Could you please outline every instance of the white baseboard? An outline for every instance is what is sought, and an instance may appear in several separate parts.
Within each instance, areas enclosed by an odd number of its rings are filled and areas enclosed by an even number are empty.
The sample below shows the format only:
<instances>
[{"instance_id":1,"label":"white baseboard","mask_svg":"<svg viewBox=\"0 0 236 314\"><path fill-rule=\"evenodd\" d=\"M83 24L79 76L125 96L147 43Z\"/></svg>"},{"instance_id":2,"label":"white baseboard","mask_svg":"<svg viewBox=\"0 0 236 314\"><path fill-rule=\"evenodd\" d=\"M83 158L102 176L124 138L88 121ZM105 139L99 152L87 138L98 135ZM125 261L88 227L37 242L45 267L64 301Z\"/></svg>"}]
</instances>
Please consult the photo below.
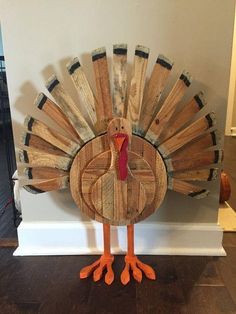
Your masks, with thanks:
<instances>
[{"instance_id":1,"label":"white baseboard","mask_svg":"<svg viewBox=\"0 0 236 314\"><path fill-rule=\"evenodd\" d=\"M102 224L91 222L84 223L80 222L22 222L18 228L18 232L19 246L14 253L15 256L38 255L71 255L94 254L101 254L103 247L103 239ZM222 246L223 231L217 224L194 224L172 223L140 223L135 226L135 254L141 254L164 255L195 255L218 256L225 256L226 254ZM126 227L112 227L111 238L112 252L115 254L124 254L126 250Z\"/></svg>"},{"instance_id":2,"label":"white baseboard","mask_svg":"<svg viewBox=\"0 0 236 314\"><path fill-rule=\"evenodd\" d=\"M236 136L236 127L231 127L231 136Z\"/></svg>"}]
</instances>

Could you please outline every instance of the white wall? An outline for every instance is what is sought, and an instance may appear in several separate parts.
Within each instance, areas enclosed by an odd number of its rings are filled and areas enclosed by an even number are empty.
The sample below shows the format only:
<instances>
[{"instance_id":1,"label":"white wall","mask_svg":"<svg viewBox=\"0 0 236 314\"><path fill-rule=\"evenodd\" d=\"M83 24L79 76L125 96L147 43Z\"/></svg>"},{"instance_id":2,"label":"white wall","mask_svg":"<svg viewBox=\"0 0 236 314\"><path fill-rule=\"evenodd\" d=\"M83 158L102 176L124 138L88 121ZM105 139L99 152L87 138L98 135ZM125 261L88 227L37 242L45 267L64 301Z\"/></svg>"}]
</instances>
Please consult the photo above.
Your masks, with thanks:
<instances>
[{"instance_id":1,"label":"white wall","mask_svg":"<svg viewBox=\"0 0 236 314\"><path fill-rule=\"evenodd\" d=\"M4 55L3 54L3 50L2 39L1 28L1 24L0 26L0 56Z\"/></svg>"},{"instance_id":2,"label":"white wall","mask_svg":"<svg viewBox=\"0 0 236 314\"><path fill-rule=\"evenodd\" d=\"M37 117L39 116L32 104L36 94L40 91L45 91L44 82L55 70L75 98L76 95L65 69L65 65L70 58L78 55L85 66L90 80L92 80L92 71L89 53L92 49L105 45L110 56L113 43L127 42L129 45L130 61L136 44L142 44L150 47L151 51L148 72L149 73L158 53L163 53L175 61L174 73L171 83L175 80L182 69L188 69L194 76L195 80L191 89L191 96L200 88L206 93L210 107L218 113L219 126L222 131L225 125L225 117L229 78L234 12L234 0L180 0L176 1L166 0L153 0L145 1L133 0L127 1L57 0L45 1L27 0L23 1L11 0L2 0L1 5L1 18L11 106L15 139L18 143L22 123L26 114L30 113ZM218 182L209 185L212 194L206 199L201 201L194 200L169 192L163 205L149 220L155 221L172 222L217 222L218 197ZM22 190L23 221L68 221L87 220L75 206L68 192L55 192L34 196Z\"/></svg>"}]
</instances>

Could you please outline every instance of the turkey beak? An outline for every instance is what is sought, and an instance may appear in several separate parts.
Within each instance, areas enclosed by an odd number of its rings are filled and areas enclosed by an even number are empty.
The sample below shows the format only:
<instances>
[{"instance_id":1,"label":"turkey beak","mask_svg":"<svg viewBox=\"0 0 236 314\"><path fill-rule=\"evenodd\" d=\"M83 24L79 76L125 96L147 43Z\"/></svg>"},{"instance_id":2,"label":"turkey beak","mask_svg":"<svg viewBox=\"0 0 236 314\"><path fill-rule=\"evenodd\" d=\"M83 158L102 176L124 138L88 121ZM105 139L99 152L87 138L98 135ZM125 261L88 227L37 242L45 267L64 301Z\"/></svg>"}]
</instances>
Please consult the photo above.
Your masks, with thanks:
<instances>
[{"instance_id":1,"label":"turkey beak","mask_svg":"<svg viewBox=\"0 0 236 314\"><path fill-rule=\"evenodd\" d=\"M121 135L117 135L113 137L115 145L115 146L118 152L120 152L122 148L124 142L126 138L125 136Z\"/></svg>"}]
</instances>

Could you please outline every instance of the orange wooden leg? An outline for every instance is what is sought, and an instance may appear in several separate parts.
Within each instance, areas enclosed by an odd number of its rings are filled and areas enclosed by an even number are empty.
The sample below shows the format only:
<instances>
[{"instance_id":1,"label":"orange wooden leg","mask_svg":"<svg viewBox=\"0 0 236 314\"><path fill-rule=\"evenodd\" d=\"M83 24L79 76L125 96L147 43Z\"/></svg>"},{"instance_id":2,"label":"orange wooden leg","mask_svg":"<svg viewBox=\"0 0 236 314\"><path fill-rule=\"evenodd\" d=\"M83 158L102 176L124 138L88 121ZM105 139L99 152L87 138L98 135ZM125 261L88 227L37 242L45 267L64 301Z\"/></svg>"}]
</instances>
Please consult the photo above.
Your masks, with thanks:
<instances>
[{"instance_id":1,"label":"orange wooden leg","mask_svg":"<svg viewBox=\"0 0 236 314\"><path fill-rule=\"evenodd\" d=\"M112 269L112 264L115 258L111 255L110 250L110 225L108 224L103 224L104 247L104 254L96 261L90 265L83 268L80 272L80 278L83 279L89 277L93 272L93 280L96 281L100 280L102 276L104 269L108 270L107 271L105 277L105 283L109 285L114 281L114 273Z\"/></svg>"},{"instance_id":2,"label":"orange wooden leg","mask_svg":"<svg viewBox=\"0 0 236 314\"><path fill-rule=\"evenodd\" d=\"M142 280L142 270L145 275L148 279L155 280L156 278L155 271L148 265L141 262L134 254L134 225L128 225L127 228L127 237L128 247L127 254L125 257L125 266L123 272L122 270L121 279L122 284L126 285L130 280L130 268L132 271L133 276L136 281L141 282Z\"/></svg>"}]
</instances>

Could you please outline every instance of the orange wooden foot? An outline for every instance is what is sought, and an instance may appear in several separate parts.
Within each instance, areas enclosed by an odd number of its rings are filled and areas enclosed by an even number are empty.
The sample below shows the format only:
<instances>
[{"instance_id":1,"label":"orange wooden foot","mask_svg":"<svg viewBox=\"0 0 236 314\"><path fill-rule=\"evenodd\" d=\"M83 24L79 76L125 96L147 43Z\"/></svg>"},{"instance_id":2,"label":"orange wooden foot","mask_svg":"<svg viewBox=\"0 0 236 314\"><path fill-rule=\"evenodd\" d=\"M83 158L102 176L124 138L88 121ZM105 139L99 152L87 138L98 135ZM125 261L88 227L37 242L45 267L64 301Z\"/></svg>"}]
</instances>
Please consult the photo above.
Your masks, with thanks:
<instances>
[{"instance_id":1,"label":"orange wooden foot","mask_svg":"<svg viewBox=\"0 0 236 314\"><path fill-rule=\"evenodd\" d=\"M105 282L106 284L110 285L114 280L114 273L112 269L112 264L114 260L114 256L111 255L109 256L102 255L99 259L90 265L83 268L80 272L80 279L84 279L89 277L92 273L93 275L93 279L95 282L101 279L104 270L106 269Z\"/></svg>"},{"instance_id":2,"label":"orange wooden foot","mask_svg":"<svg viewBox=\"0 0 236 314\"><path fill-rule=\"evenodd\" d=\"M130 279L130 270L132 270L132 274L135 280L139 282L143 281L142 280L142 271L148 279L154 280L156 279L156 275L154 270L153 269L153 268L148 265L141 262L137 257L138 256L132 255L133 256L126 255L125 258L125 266L123 271L122 272L121 277L121 281L123 285L125 285L129 283Z\"/></svg>"}]
</instances>

